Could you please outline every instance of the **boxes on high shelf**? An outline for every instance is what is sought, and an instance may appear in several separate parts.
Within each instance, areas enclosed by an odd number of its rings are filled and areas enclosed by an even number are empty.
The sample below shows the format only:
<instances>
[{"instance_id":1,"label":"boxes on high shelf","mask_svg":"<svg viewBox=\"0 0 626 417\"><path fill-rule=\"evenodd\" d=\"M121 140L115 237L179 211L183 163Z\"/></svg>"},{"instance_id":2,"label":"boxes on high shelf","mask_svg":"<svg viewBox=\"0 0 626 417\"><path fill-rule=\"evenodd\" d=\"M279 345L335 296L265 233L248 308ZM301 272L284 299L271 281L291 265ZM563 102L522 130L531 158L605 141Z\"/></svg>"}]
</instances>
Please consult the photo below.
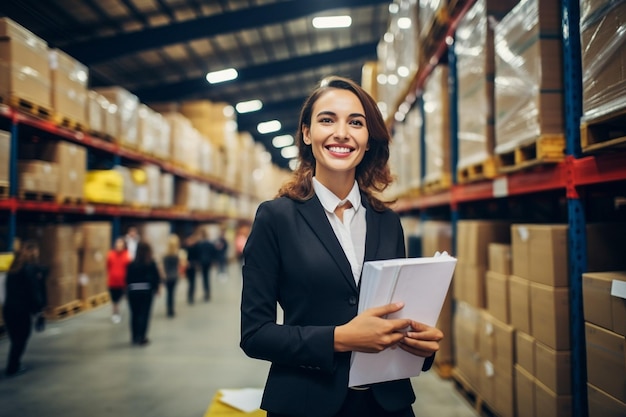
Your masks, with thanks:
<instances>
[{"instance_id":1,"label":"boxes on high shelf","mask_svg":"<svg viewBox=\"0 0 626 417\"><path fill-rule=\"evenodd\" d=\"M190 158L190 155L197 156L198 154L196 147L198 138L197 133L189 119L180 113L164 113L163 116L167 121L170 127L170 151L169 149L170 160L181 166L188 167L197 167L197 161Z\"/></svg>"},{"instance_id":2,"label":"boxes on high shelf","mask_svg":"<svg viewBox=\"0 0 626 417\"><path fill-rule=\"evenodd\" d=\"M583 295L584 317L586 321L612 331L623 336L626 336L626 299L612 294L612 287L615 280L618 286L621 283L626 283L626 271L615 271L613 272L588 272L583 274Z\"/></svg>"},{"instance_id":3,"label":"boxes on high shelf","mask_svg":"<svg viewBox=\"0 0 626 417\"><path fill-rule=\"evenodd\" d=\"M582 0L580 4L580 20L583 90L583 114L584 118L593 120L606 114L626 108L626 48L626 40L623 29L626 24L626 3L607 0Z\"/></svg>"},{"instance_id":4,"label":"boxes on high shelf","mask_svg":"<svg viewBox=\"0 0 626 417\"><path fill-rule=\"evenodd\" d=\"M424 100L425 118L424 122L426 127L424 142L426 146L424 150L426 163L424 179L424 183L433 183L445 188L451 184L450 146L448 77L448 67L444 65L438 65L433 70L426 82L423 96Z\"/></svg>"},{"instance_id":5,"label":"boxes on high shelf","mask_svg":"<svg viewBox=\"0 0 626 417\"><path fill-rule=\"evenodd\" d=\"M51 49L49 55L49 61L51 76L51 105L57 116L63 118L67 118L72 122L85 125L86 121L86 114L88 90L88 67L59 49Z\"/></svg>"},{"instance_id":6,"label":"boxes on high shelf","mask_svg":"<svg viewBox=\"0 0 626 417\"><path fill-rule=\"evenodd\" d=\"M508 13L495 27L494 35L495 49L495 154L509 153L520 146L535 142L542 136L549 135L562 136L564 131L563 110L563 98L560 2L556 0L527 0L521 2Z\"/></svg>"},{"instance_id":7,"label":"boxes on high shelf","mask_svg":"<svg viewBox=\"0 0 626 417\"><path fill-rule=\"evenodd\" d=\"M35 105L41 106L49 110L51 106L51 80L48 62L48 47L46 42L9 18L4 17L0 19L0 95L6 103L12 97L22 99Z\"/></svg>"},{"instance_id":8,"label":"boxes on high shelf","mask_svg":"<svg viewBox=\"0 0 626 417\"><path fill-rule=\"evenodd\" d=\"M208 100L196 100L194 101L187 101L180 103L178 111L190 120L191 124L200 132L217 146L227 148L236 146L237 136L237 126L233 107L226 103L216 102L212 102Z\"/></svg>"},{"instance_id":9,"label":"boxes on high shelf","mask_svg":"<svg viewBox=\"0 0 626 417\"><path fill-rule=\"evenodd\" d=\"M115 105L117 111L115 115L116 128L113 137L118 140L121 144L136 148L138 147L138 117L139 101L138 97L121 87L116 86L97 88L94 90L105 97L111 104Z\"/></svg>"},{"instance_id":10,"label":"boxes on high shelf","mask_svg":"<svg viewBox=\"0 0 626 417\"><path fill-rule=\"evenodd\" d=\"M84 185L86 176L87 156L87 152L85 147L70 142L62 141L47 142L34 144L37 149L38 156L44 160L55 163L58 167L58 185L57 196L60 201L67 198L82 200L84 197Z\"/></svg>"},{"instance_id":11,"label":"boxes on high shelf","mask_svg":"<svg viewBox=\"0 0 626 417\"><path fill-rule=\"evenodd\" d=\"M160 176L159 197L159 203L158 207L163 208L169 208L174 205L174 176L170 173L162 172Z\"/></svg>"},{"instance_id":12,"label":"boxes on high shelf","mask_svg":"<svg viewBox=\"0 0 626 417\"><path fill-rule=\"evenodd\" d=\"M515 416L514 405L514 359L515 329L483 311L481 315L478 342L478 352L481 364L478 379L478 392L499 416L510 417Z\"/></svg>"},{"instance_id":13,"label":"boxes on high shelf","mask_svg":"<svg viewBox=\"0 0 626 417\"><path fill-rule=\"evenodd\" d=\"M87 100L86 120L91 132L104 136L105 135L115 139L117 132L117 115L118 111L117 106L112 104L106 97L94 90L88 91Z\"/></svg>"},{"instance_id":14,"label":"boxes on high shelf","mask_svg":"<svg viewBox=\"0 0 626 417\"><path fill-rule=\"evenodd\" d=\"M20 192L24 192L41 193L49 195L56 195L59 188L59 165L55 163L39 160L24 160L18 162L18 188Z\"/></svg>"},{"instance_id":15,"label":"boxes on high shelf","mask_svg":"<svg viewBox=\"0 0 626 417\"><path fill-rule=\"evenodd\" d=\"M11 152L11 133L7 131L0 130L0 187L7 187L9 183L10 158Z\"/></svg>"},{"instance_id":16,"label":"boxes on high shelf","mask_svg":"<svg viewBox=\"0 0 626 417\"><path fill-rule=\"evenodd\" d=\"M137 141L139 149L143 152L149 154L154 154L158 141L158 136L161 129L162 129L163 119L161 115L144 104L140 104L138 109L137 130L138 139Z\"/></svg>"}]
</instances>

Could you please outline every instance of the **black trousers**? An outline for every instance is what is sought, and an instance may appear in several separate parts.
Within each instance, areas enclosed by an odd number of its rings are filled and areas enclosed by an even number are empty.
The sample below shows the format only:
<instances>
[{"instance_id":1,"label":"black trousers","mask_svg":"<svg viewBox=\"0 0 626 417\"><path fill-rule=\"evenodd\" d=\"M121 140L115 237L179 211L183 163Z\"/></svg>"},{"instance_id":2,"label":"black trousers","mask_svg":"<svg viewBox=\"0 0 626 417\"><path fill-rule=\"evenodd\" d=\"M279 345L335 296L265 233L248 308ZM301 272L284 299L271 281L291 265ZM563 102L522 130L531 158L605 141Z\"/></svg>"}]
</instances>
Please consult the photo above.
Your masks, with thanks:
<instances>
[{"instance_id":1,"label":"black trousers","mask_svg":"<svg viewBox=\"0 0 626 417\"><path fill-rule=\"evenodd\" d=\"M355 390L349 389L345 400L339 412L332 417L416 417L410 406L406 409L395 412L390 412L383 409L374 398L371 390ZM291 417L289 416L268 412L266 417Z\"/></svg>"},{"instance_id":2,"label":"black trousers","mask_svg":"<svg viewBox=\"0 0 626 417\"><path fill-rule=\"evenodd\" d=\"M210 289L210 272L211 264L209 263L202 263L201 266L202 281L203 285L205 301L210 299L211 292Z\"/></svg>"},{"instance_id":3,"label":"black trousers","mask_svg":"<svg viewBox=\"0 0 626 417\"><path fill-rule=\"evenodd\" d=\"M21 358L25 351L32 329L32 318L30 313L21 309L7 309L6 306L3 310L3 315L8 336L10 340L10 346L6 370L6 374L12 374L18 371L21 365Z\"/></svg>"},{"instance_id":4,"label":"black trousers","mask_svg":"<svg viewBox=\"0 0 626 417\"><path fill-rule=\"evenodd\" d=\"M174 309L175 291L177 280L173 279L174 280L166 280L166 299L167 315L172 316L175 314Z\"/></svg>"},{"instance_id":5,"label":"black trousers","mask_svg":"<svg viewBox=\"0 0 626 417\"><path fill-rule=\"evenodd\" d=\"M191 304L194 302L195 292L196 274L196 270L195 265L189 264L186 269L185 273L188 283L188 303Z\"/></svg>"},{"instance_id":6,"label":"black trousers","mask_svg":"<svg viewBox=\"0 0 626 417\"><path fill-rule=\"evenodd\" d=\"M128 299L131 315L130 313L131 334L133 343L140 343L146 340L153 298L153 292L150 290L136 290L132 291L128 291Z\"/></svg>"}]
</instances>

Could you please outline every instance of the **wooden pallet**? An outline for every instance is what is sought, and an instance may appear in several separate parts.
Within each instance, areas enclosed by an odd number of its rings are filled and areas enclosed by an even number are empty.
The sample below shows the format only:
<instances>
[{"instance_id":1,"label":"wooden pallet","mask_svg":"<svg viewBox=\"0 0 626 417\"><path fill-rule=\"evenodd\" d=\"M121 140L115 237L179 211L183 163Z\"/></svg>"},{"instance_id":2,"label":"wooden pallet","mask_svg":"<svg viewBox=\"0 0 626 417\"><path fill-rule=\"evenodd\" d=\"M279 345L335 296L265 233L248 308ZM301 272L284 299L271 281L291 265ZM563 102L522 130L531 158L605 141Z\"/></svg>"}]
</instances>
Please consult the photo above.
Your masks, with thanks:
<instances>
[{"instance_id":1,"label":"wooden pallet","mask_svg":"<svg viewBox=\"0 0 626 417\"><path fill-rule=\"evenodd\" d=\"M440 178L435 179L426 181L425 180L422 186L422 190L423 194L431 194L450 189L452 184L451 174L447 173L442 173Z\"/></svg>"},{"instance_id":2,"label":"wooden pallet","mask_svg":"<svg viewBox=\"0 0 626 417\"><path fill-rule=\"evenodd\" d=\"M115 143L115 139L112 135L102 132L97 131L95 130L89 129L88 132L89 135L106 141L108 142Z\"/></svg>"},{"instance_id":3,"label":"wooden pallet","mask_svg":"<svg viewBox=\"0 0 626 417\"><path fill-rule=\"evenodd\" d=\"M9 184L8 182L1 182L0 185L0 199L5 199L9 197L9 193L10 189Z\"/></svg>"},{"instance_id":4,"label":"wooden pallet","mask_svg":"<svg viewBox=\"0 0 626 417\"><path fill-rule=\"evenodd\" d=\"M83 309L89 309L98 307L108 303L110 301L110 297L108 292L105 292L94 295L88 297L82 301L82 305Z\"/></svg>"},{"instance_id":5,"label":"wooden pallet","mask_svg":"<svg viewBox=\"0 0 626 417\"><path fill-rule=\"evenodd\" d=\"M7 97L0 96L0 103L6 104L13 108L22 112L27 113L40 118L47 120L51 120L53 116L52 110L48 107L43 106L26 99L15 96L11 96Z\"/></svg>"},{"instance_id":6,"label":"wooden pallet","mask_svg":"<svg viewBox=\"0 0 626 417\"><path fill-rule=\"evenodd\" d=\"M77 131L85 133L89 132L88 126L83 122L79 122L69 117L58 114L55 117L55 123L57 126Z\"/></svg>"},{"instance_id":7,"label":"wooden pallet","mask_svg":"<svg viewBox=\"0 0 626 417\"><path fill-rule=\"evenodd\" d=\"M610 151L620 147L622 151L626 146L626 108L624 108L601 117L594 120L582 122L580 127L581 143L582 151L586 153L592 153L600 151Z\"/></svg>"},{"instance_id":8,"label":"wooden pallet","mask_svg":"<svg viewBox=\"0 0 626 417\"><path fill-rule=\"evenodd\" d=\"M54 194L45 192L27 191L22 190L18 190L18 196L21 200L42 201L55 201L56 197Z\"/></svg>"},{"instance_id":9,"label":"wooden pallet","mask_svg":"<svg viewBox=\"0 0 626 417\"><path fill-rule=\"evenodd\" d=\"M46 310L45 314L46 318L58 320L59 319L63 319L77 314L83 310L82 306L82 302L79 300L75 300L60 306L50 308Z\"/></svg>"},{"instance_id":10,"label":"wooden pallet","mask_svg":"<svg viewBox=\"0 0 626 417\"><path fill-rule=\"evenodd\" d=\"M474 182L486 179L492 179L496 177L498 173L498 159L491 155L488 159L482 162L471 165L458 169L457 174L457 179L458 183L462 184Z\"/></svg>"},{"instance_id":11,"label":"wooden pallet","mask_svg":"<svg viewBox=\"0 0 626 417\"><path fill-rule=\"evenodd\" d=\"M82 197L77 197L61 196L57 195L56 198L56 202L59 204L72 204L79 205L86 204L86 200Z\"/></svg>"},{"instance_id":12,"label":"wooden pallet","mask_svg":"<svg viewBox=\"0 0 626 417\"><path fill-rule=\"evenodd\" d=\"M519 146L512 151L496 155L499 173L506 173L523 170L538 165L556 163L563 161L565 156L565 137L561 134L543 135L535 141L531 143Z\"/></svg>"},{"instance_id":13,"label":"wooden pallet","mask_svg":"<svg viewBox=\"0 0 626 417\"><path fill-rule=\"evenodd\" d=\"M452 373L452 380L454 381L456 389L473 408L479 416L492 417L496 417L497 415L487 404L482 396L478 392L469 382L465 376L457 368L453 368Z\"/></svg>"}]
</instances>

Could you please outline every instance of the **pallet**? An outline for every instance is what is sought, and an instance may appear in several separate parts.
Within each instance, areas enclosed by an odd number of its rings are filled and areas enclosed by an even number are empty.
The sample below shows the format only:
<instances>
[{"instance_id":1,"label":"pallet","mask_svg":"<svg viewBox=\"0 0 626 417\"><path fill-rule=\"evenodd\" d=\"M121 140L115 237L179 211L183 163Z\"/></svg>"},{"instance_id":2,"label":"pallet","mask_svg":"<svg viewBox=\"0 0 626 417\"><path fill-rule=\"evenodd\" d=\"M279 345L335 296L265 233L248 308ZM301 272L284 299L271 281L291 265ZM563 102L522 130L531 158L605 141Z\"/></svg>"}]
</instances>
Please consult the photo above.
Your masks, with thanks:
<instances>
[{"instance_id":1,"label":"pallet","mask_svg":"<svg viewBox=\"0 0 626 417\"><path fill-rule=\"evenodd\" d=\"M422 190L423 194L431 194L450 189L452 184L451 174L447 173L443 173L440 178L432 180L424 181L422 186Z\"/></svg>"},{"instance_id":2,"label":"pallet","mask_svg":"<svg viewBox=\"0 0 626 417\"><path fill-rule=\"evenodd\" d=\"M10 189L9 184L8 182L3 182L1 183L0 184L0 199L5 199L9 197L9 193Z\"/></svg>"},{"instance_id":3,"label":"pallet","mask_svg":"<svg viewBox=\"0 0 626 417\"><path fill-rule=\"evenodd\" d=\"M115 139L112 135L94 130L89 129L87 133L91 136L101 139L108 142L115 143L117 143Z\"/></svg>"},{"instance_id":4,"label":"pallet","mask_svg":"<svg viewBox=\"0 0 626 417\"><path fill-rule=\"evenodd\" d=\"M513 151L496 155L499 173L506 173L523 170L537 165L558 163L564 160L565 156L565 137L561 134L553 135L542 135L534 142L516 147Z\"/></svg>"},{"instance_id":5,"label":"pallet","mask_svg":"<svg viewBox=\"0 0 626 417\"><path fill-rule=\"evenodd\" d=\"M46 318L51 319L57 320L66 318L77 314L82 311L82 304L80 300L75 300L66 304L59 306L47 309L45 313Z\"/></svg>"},{"instance_id":6,"label":"pallet","mask_svg":"<svg viewBox=\"0 0 626 417\"><path fill-rule=\"evenodd\" d=\"M485 161L471 165L458 169L457 174L457 180L459 184L462 184L474 182L486 179L492 179L496 177L498 173L498 158L491 156Z\"/></svg>"},{"instance_id":7,"label":"pallet","mask_svg":"<svg viewBox=\"0 0 626 417\"><path fill-rule=\"evenodd\" d=\"M39 118L47 120L51 120L53 116L52 110L48 107L43 106L26 99L15 96L4 97L0 96L0 103L9 105L11 107L22 112L30 114Z\"/></svg>"},{"instance_id":8,"label":"pallet","mask_svg":"<svg viewBox=\"0 0 626 417\"><path fill-rule=\"evenodd\" d=\"M82 197L78 197L60 196L56 195L56 202L59 204L70 204L81 205L86 204L86 200Z\"/></svg>"},{"instance_id":9,"label":"pallet","mask_svg":"<svg viewBox=\"0 0 626 417\"><path fill-rule=\"evenodd\" d=\"M443 362L439 363L436 362L433 364L433 368L440 378L444 379L448 379L452 378L452 374L454 367L454 365L450 362Z\"/></svg>"},{"instance_id":10,"label":"pallet","mask_svg":"<svg viewBox=\"0 0 626 417\"><path fill-rule=\"evenodd\" d=\"M582 151L586 153L592 153L600 151L610 151L620 147L622 151L626 146L626 108L624 108L594 120L582 122L580 127L581 143Z\"/></svg>"},{"instance_id":11,"label":"pallet","mask_svg":"<svg viewBox=\"0 0 626 417\"><path fill-rule=\"evenodd\" d=\"M57 114L55 117L55 124L60 127L86 133L90 132L85 122L79 122L69 117Z\"/></svg>"},{"instance_id":12,"label":"pallet","mask_svg":"<svg viewBox=\"0 0 626 417\"><path fill-rule=\"evenodd\" d=\"M84 309L89 309L98 307L108 303L110 301L110 297L108 292L104 292L88 297L82 301L82 305Z\"/></svg>"},{"instance_id":13,"label":"pallet","mask_svg":"<svg viewBox=\"0 0 626 417\"><path fill-rule=\"evenodd\" d=\"M489 417L496 417L497 415L486 403L483 398L469 382L465 376L457 368L453 368L452 373L452 379L457 390L463 397L473 408L477 415Z\"/></svg>"},{"instance_id":14,"label":"pallet","mask_svg":"<svg viewBox=\"0 0 626 417\"><path fill-rule=\"evenodd\" d=\"M56 197L54 194L45 192L27 191L22 190L18 190L18 195L19 199L23 200L40 201L55 201Z\"/></svg>"}]
</instances>

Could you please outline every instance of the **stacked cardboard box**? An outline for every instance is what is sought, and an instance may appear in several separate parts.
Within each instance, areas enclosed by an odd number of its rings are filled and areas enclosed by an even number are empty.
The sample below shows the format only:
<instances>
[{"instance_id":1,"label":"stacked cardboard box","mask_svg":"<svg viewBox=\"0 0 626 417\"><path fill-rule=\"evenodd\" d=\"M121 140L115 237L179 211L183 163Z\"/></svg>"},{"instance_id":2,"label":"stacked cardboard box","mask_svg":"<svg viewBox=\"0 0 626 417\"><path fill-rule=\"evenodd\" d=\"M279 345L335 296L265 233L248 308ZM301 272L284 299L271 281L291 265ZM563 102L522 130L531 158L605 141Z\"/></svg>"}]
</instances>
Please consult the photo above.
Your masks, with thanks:
<instances>
[{"instance_id":1,"label":"stacked cardboard box","mask_svg":"<svg viewBox=\"0 0 626 417\"><path fill-rule=\"evenodd\" d=\"M626 108L626 40L623 29L626 24L626 3L620 1L600 0L582 0L580 4L581 15L580 22L582 57L583 96L583 114L586 119L592 119Z\"/></svg>"},{"instance_id":2,"label":"stacked cardboard box","mask_svg":"<svg viewBox=\"0 0 626 417\"><path fill-rule=\"evenodd\" d=\"M5 103L12 98L17 98L25 100L31 104L50 110L51 106L51 80L48 62L48 47L46 42L15 22L3 16L0 20L0 95Z\"/></svg>"},{"instance_id":3,"label":"stacked cardboard box","mask_svg":"<svg viewBox=\"0 0 626 417\"><path fill-rule=\"evenodd\" d=\"M438 65L433 70L426 82L423 95L425 116L425 147L424 151L426 164L424 179L424 183L438 183L449 186L451 182L450 147L449 106L448 81L448 68L444 65Z\"/></svg>"},{"instance_id":4,"label":"stacked cardboard box","mask_svg":"<svg viewBox=\"0 0 626 417\"><path fill-rule=\"evenodd\" d=\"M495 143L494 134L494 86L493 82L495 67L493 31L490 21L498 20L516 4L518 0L477 0L460 22L456 32L455 51L457 58L458 94L458 147L459 145L457 170L487 161L493 155Z\"/></svg>"},{"instance_id":5,"label":"stacked cardboard box","mask_svg":"<svg viewBox=\"0 0 626 417\"><path fill-rule=\"evenodd\" d=\"M454 253L452 246L452 228L451 223L440 221L428 221L423 223L422 240L422 256L433 256L437 251L441 252L446 251L450 254ZM453 340L452 329L453 303L452 302L452 290L449 290L445 300L436 326L444 333L444 338L440 343L440 348L435 357L436 364L451 364L453 360L453 351L452 344Z\"/></svg>"},{"instance_id":6,"label":"stacked cardboard box","mask_svg":"<svg viewBox=\"0 0 626 417\"><path fill-rule=\"evenodd\" d=\"M134 148L138 148L138 116L139 102L138 97L121 87L114 86L94 89L95 91L105 97L113 106L109 106L109 111L114 113L115 128L113 136L121 144Z\"/></svg>"},{"instance_id":7,"label":"stacked cardboard box","mask_svg":"<svg viewBox=\"0 0 626 417\"><path fill-rule=\"evenodd\" d=\"M562 64L560 4L559 0L527 0L521 2L496 25L494 33L496 61L495 72L495 98L496 154L508 153L520 146L535 142L543 135L563 135L562 94Z\"/></svg>"},{"instance_id":8,"label":"stacked cardboard box","mask_svg":"<svg viewBox=\"0 0 626 417\"><path fill-rule=\"evenodd\" d=\"M84 185L86 176L87 158L87 152L85 147L68 142L62 141L57 141L38 145L41 158L47 161L50 161L58 166L58 178L57 201L63 201L67 199L76 200L84 200Z\"/></svg>"},{"instance_id":9,"label":"stacked cardboard box","mask_svg":"<svg viewBox=\"0 0 626 417\"><path fill-rule=\"evenodd\" d=\"M86 120L91 132L92 132L100 136L107 136L114 138L118 134L116 116L117 118L117 110L116 106L111 104L107 98L101 94L93 90L89 90L87 95L86 114Z\"/></svg>"},{"instance_id":10,"label":"stacked cardboard box","mask_svg":"<svg viewBox=\"0 0 626 417\"><path fill-rule=\"evenodd\" d=\"M626 280L626 271L616 271L612 272L600 272L583 274L583 295L586 341L589 417L607 416L614 417L626 415Z\"/></svg>"},{"instance_id":11,"label":"stacked cardboard box","mask_svg":"<svg viewBox=\"0 0 626 417\"><path fill-rule=\"evenodd\" d=\"M56 196L59 188L59 166L57 163L40 160L24 160L18 162L18 188L21 193L39 193L52 196Z\"/></svg>"},{"instance_id":12,"label":"stacked cardboard box","mask_svg":"<svg viewBox=\"0 0 626 417\"><path fill-rule=\"evenodd\" d=\"M107 276L106 261L108 252L111 246L112 236L112 227L110 222L105 222L95 221L93 222L85 222L80 225L82 236L79 283L78 294L81 300L86 301L91 297L101 294L107 291Z\"/></svg>"},{"instance_id":13,"label":"stacked cardboard box","mask_svg":"<svg viewBox=\"0 0 626 417\"><path fill-rule=\"evenodd\" d=\"M51 77L51 105L57 117L63 119L67 118L70 122L79 124L85 127L88 90L88 70L86 66L62 51L58 49L52 49L49 54L49 61Z\"/></svg>"},{"instance_id":14,"label":"stacked cardboard box","mask_svg":"<svg viewBox=\"0 0 626 417\"><path fill-rule=\"evenodd\" d=\"M0 187L8 187L9 183L10 160L11 150L11 136L10 132L0 130Z\"/></svg>"}]
</instances>

